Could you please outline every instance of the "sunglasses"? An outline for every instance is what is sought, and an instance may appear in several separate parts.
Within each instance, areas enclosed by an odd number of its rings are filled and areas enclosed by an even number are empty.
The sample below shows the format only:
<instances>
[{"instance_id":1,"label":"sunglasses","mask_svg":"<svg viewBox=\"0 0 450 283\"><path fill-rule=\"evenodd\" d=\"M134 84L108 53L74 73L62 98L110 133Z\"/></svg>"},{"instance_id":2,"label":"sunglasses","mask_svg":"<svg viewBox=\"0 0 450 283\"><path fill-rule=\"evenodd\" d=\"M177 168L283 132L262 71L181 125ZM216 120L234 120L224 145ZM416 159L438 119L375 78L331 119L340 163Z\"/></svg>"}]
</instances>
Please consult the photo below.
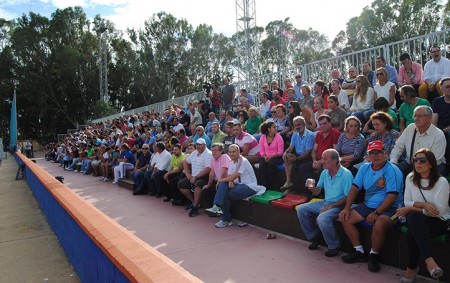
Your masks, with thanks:
<instances>
[{"instance_id":1,"label":"sunglasses","mask_svg":"<svg viewBox=\"0 0 450 283\"><path fill-rule=\"evenodd\" d=\"M425 157L419 157L421 158L417 157L414 157L413 160L414 163L424 163L428 162L428 159Z\"/></svg>"},{"instance_id":2,"label":"sunglasses","mask_svg":"<svg viewBox=\"0 0 450 283\"><path fill-rule=\"evenodd\" d=\"M376 73L376 76L384 76L384 74L382 73Z\"/></svg>"},{"instance_id":3,"label":"sunglasses","mask_svg":"<svg viewBox=\"0 0 450 283\"><path fill-rule=\"evenodd\" d=\"M301 78L301 76L297 76L294 78Z\"/></svg>"}]
</instances>

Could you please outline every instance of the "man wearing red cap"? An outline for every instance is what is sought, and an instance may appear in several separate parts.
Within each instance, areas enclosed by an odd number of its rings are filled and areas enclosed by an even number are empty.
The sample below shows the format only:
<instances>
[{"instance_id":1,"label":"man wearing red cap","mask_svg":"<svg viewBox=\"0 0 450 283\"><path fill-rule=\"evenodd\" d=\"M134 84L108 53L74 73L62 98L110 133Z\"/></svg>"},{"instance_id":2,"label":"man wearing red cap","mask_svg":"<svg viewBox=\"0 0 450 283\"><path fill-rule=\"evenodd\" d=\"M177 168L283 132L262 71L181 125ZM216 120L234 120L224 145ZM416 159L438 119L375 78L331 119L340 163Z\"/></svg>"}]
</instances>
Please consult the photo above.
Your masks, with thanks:
<instances>
[{"instance_id":1,"label":"man wearing red cap","mask_svg":"<svg viewBox=\"0 0 450 283\"><path fill-rule=\"evenodd\" d=\"M403 202L403 177L401 172L398 167L387 161L387 154L385 153L384 146L378 139L368 144L368 159L370 163L362 165L358 172L348 195L345 208L340 212L339 217L346 233L353 245L355 250L341 259L346 263L368 262L368 269L372 272L376 272L380 270L378 259L378 254L384 242L386 232L393 224L391 217L396 213L396 209L400 207ZM369 256L366 255L360 241L358 229L356 225L364 221L373 225L372 236L372 247ZM364 202L351 209L351 207L360 189L366 190Z\"/></svg>"}]
</instances>

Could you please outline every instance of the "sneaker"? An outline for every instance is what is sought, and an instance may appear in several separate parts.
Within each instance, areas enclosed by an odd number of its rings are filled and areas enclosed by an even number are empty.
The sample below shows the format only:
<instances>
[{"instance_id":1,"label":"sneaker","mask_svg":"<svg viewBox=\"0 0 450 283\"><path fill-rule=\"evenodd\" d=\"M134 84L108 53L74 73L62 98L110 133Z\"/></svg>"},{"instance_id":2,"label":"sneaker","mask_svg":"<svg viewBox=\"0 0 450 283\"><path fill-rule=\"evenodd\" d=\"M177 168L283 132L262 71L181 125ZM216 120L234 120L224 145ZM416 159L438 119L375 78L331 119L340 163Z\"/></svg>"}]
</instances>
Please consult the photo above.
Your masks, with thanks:
<instances>
[{"instance_id":1,"label":"sneaker","mask_svg":"<svg viewBox=\"0 0 450 283\"><path fill-rule=\"evenodd\" d=\"M105 178L101 181L104 182L108 182L111 181L107 178Z\"/></svg>"},{"instance_id":2,"label":"sneaker","mask_svg":"<svg viewBox=\"0 0 450 283\"><path fill-rule=\"evenodd\" d=\"M339 253L339 249L328 249L326 253L325 254L326 257L333 257L338 255Z\"/></svg>"},{"instance_id":3,"label":"sneaker","mask_svg":"<svg viewBox=\"0 0 450 283\"><path fill-rule=\"evenodd\" d=\"M102 177L98 180L100 181L104 181L105 177Z\"/></svg>"},{"instance_id":4,"label":"sneaker","mask_svg":"<svg viewBox=\"0 0 450 283\"><path fill-rule=\"evenodd\" d=\"M75 169L73 172L76 173L80 172L79 171Z\"/></svg>"},{"instance_id":5,"label":"sneaker","mask_svg":"<svg viewBox=\"0 0 450 283\"><path fill-rule=\"evenodd\" d=\"M213 207L206 209L205 210L205 211L215 214L223 214L222 209L218 206L214 204Z\"/></svg>"},{"instance_id":6,"label":"sneaker","mask_svg":"<svg viewBox=\"0 0 450 283\"><path fill-rule=\"evenodd\" d=\"M379 255L378 254L370 253L368 259L368 270L372 272L376 272L380 271L379 259Z\"/></svg>"},{"instance_id":7,"label":"sneaker","mask_svg":"<svg viewBox=\"0 0 450 283\"><path fill-rule=\"evenodd\" d=\"M355 250L353 252L347 255L342 256L341 258L344 262L349 264L353 263L362 262L366 262L368 261L368 257L365 254Z\"/></svg>"},{"instance_id":8,"label":"sneaker","mask_svg":"<svg viewBox=\"0 0 450 283\"><path fill-rule=\"evenodd\" d=\"M83 173L85 172L82 170L78 172Z\"/></svg>"},{"instance_id":9,"label":"sneaker","mask_svg":"<svg viewBox=\"0 0 450 283\"><path fill-rule=\"evenodd\" d=\"M118 183L119 182L115 180L111 183L114 185Z\"/></svg>"},{"instance_id":10,"label":"sneaker","mask_svg":"<svg viewBox=\"0 0 450 283\"><path fill-rule=\"evenodd\" d=\"M187 211L193 209L194 207L193 203L191 203L184 209Z\"/></svg>"},{"instance_id":11,"label":"sneaker","mask_svg":"<svg viewBox=\"0 0 450 283\"><path fill-rule=\"evenodd\" d=\"M191 217L194 217L198 215L199 215L199 211L197 207L193 207L188 214L190 218Z\"/></svg>"},{"instance_id":12,"label":"sneaker","mask_svg":"<svg viewBox=\"0 0 450 283\"><path fill-rule=\"evenodd\" d=\"M231 221L229 222L221 220L213 225L217 228L224 228L230 226L234 225L233 224Z\"/></svg>"},{"instance_id":13,"label":"sneaker","mask_svg":"<svg viewBox=\"0 0 450 283\"><path fill-rule=\"evenodd\" d=\"M74 171L74 169L72 168L67 168L64 170L69 171Z\"/></svg>"}]
</instances>

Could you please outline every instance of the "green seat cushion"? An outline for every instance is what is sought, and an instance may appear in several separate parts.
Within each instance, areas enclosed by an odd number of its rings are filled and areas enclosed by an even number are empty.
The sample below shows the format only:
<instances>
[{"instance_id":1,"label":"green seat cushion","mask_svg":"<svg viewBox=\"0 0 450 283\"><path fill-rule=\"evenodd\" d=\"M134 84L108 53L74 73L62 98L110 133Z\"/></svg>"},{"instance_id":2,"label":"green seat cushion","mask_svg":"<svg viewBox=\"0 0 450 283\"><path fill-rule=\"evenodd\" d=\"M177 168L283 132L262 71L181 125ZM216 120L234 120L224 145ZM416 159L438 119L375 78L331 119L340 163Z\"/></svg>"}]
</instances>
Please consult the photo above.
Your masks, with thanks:
<instances>
[{"instance_id":1,"label":"green seat cushion","mask_svg":"<svg viewBox=\"0 0 450 283\"><path fill-rule=\"evenodd\" d=\"M256 195L251 197L251 201L260 203L264 204L269 205L272 200L274 200L279 199L284 197L283 193L277 191L267 190L266 191L264 194L260 195Z\"/></svg>"}]
</instances>

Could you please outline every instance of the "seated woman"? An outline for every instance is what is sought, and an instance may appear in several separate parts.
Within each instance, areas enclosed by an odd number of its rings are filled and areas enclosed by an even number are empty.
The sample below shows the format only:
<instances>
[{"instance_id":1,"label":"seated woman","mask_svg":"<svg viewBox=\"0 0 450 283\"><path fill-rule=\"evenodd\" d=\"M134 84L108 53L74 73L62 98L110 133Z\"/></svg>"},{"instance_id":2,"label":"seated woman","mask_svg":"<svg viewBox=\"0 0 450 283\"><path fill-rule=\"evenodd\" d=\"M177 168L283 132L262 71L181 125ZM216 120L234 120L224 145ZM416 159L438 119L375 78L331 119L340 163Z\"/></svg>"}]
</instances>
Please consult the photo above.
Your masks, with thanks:
<instances>
[{"instance_id":1,"label":"seated woman","mask_svg":"<svg viewBox=\"0 0 450 283\"><path fill-rule=\"evenodd\" d=\"M351 115L357 117L363 125L367 121L372 113L376 111L373 110L373 105L375 97L373 88L371 87L367 77L363 75L359 75L355 81L356 83L356 88L353 100L352 106L350 107Z\"/></svg>"},{"instance_id":2,"label":"seated woman","mask_svg":"<svg viewBox=\"0 0 450 283\"><path fill-rule=\"evenodd\" d=\"M307 106L311 108L313 108L314 104L314 98L311 94L311 87L308 85L303 85L301 88L301 93L303 94L304 98L299 101L301 107L303 106Z\"/></svg>"},{"instance_id":3,"label":"seated woman","mask_svg":"<svg viewBox=\"0 0 450 283\"><path fill-rule=\"evenodd\" d=\"M316 97L314 100L314 108L315 110L314 114L314 118L316 125L316 129L314 130L318 131L319 129L319 123L318 118L324 114L328 113L327 112L327 111L324 107L324 102L323 98L319 97ZM328 100L328 95L327 98ZM328 105L328 102L327 103Z\"/></svg>"},{"instance_id":4,"label":"seated woman","mask_svg":"<svg viewBox=\"0 0 450 283\"><path fill-rule=\"evenodd\" d=\"M274 121L277 126L277 132L284 138L282 139L286 141L288 140L286 135L291 129L291 125L289 119L289 117L285 114L287 114L287 110L285 106L279 103L276 107L276 118L274 118L273 123Z\"/></svg>"},{"instance_id":5,"label":"seated woman","mask_svg":"<svg viewBox=\"0 0 450 283\"><path fill-rule=\"evenodd\" d=\"M396 109L395 100L395 96L396 88L395 84L390 81L388 72L385 68L381 67L376 70L376 74L377 82L375 86L374 87L375 97L380 98L380 97L384 97L388 102L390 107L394 109Z\"/></svg>"},{"instance_id":6,"label":"seated woman","mask_svg":"<svg viewBox=\"0 0 450 283\"><path fill-rule=\"evenodd\" d=\"M408 265L405 273L400 282L413 282L418 271L418 262L420 258L425 260L426 266L432 278L438 278L443 276L443 271L435 261L431 254L430 239L446 233L448 222L450 218L450 209L448 205L449 195L449 185L447 180L440 175L434 153L430 149L422 148L415 153L413 160L413 171L406 178L404 199L405 207L397 209L397 216L406 216L408 229L407 236L407 243L409 251Z\"/></svg>"},{"instance_id":7,"label":"seated woman","mask_svg":"<svg viewBox=\"0 0 450 283\"><path fill-rule=\"evenodd\" d=\"M288 115L290 124L293 125L293 119L296 117L301 115L301 109L299 103L296 101L292 101L289 103L288 110L289 114ZM291 130L291 131L286 134L287 138L289 138L290 139L294 131L293 126Z\"/></svg>"},{"instance_id":8,"label":"seated woman","mask_svg":"<svg viewBox=\"0 0 450 283\"><path fill-rule=\"evenodd\" d=\"M244 126L246 131L250 134L256 137L257 137L258 140L260 135L259 129L260 131L260 125L262 124L262 120L259 114L258 108L254 107L256 106L251 106L248 112L248 119L245 124Z\"/></svg>"},{"instance_id":9,"label":"seated woman","mask_svg":"<svg viewBox=\"0 0 450 283\"><path fill-rule=\"evenodd\" d=\"M353 116L349 116L349 117L345 119L344 128L344 133L341 134L336 145L336 149L339 153L341 158L341 165L349 169L351 169L354 164L361 161L366 147L364 138L360 132L361 128L361 123L357 117Z\"/></svg>"},{"instance_id":10,"label":"seated woman","mask_svg":"<svg viewBox=\"0 0 450 283\"><path fill-rule=\"evenodd\" d=\"M380 97L375 100L374 105L374 110L378 112L380 111L385 113L389 115L388 116L392 118L393 125L393 129L397 131L398 131L398 127L399 125L398 121L398 117L394 110L393 109L389 107L388 101L383 97ZM371 120L370 120L364 125L363 129L363 133L366 134L372 134L374 131Z\"/></svg>"},{"instance_id":11,"label":"seated woman","mask_svg":"<svg viewBox=\"0 0 450 283\"><path fill-rule=\"evenodd\" d=\"M374 132L369 136L368 142L371 142L375 140L379 140L384 144L385 153L389 155L394 147L396 141L401 134L393 128L394 126L392 118L386 112L379 111L371 115L370 120L374 128Z\"/></svg>"},{"instance_id":12,"label":"seated woman","mask_svg":"<svg viewBox=\"0 0 450 283\"><path fill-rule=\"evenodd\" d=\"M260 128L262 135L259 141L260 156L259 165L259 184L268 188L273 188L273 184L277 173L277 167L282 161L282 157L284 150L284 142L281 136L277 132L277 125L273 122L264 122Z\"/></svg>"},{"instance_id":13,"label":"seated woman","mask_svg":"<svg viewBox=\"0 0 450 283\"><path fill-rule=\"evenodd\" d=\"M334 128L342 132L344 130L345 120L347 118L347 114L345 110L341 108L338 100L338 97L334 95L330 95L328 99L328 102L329 108L326 114L330 116L331 118L331 123L333 127Z\"/></svg>"},{"instance_id":14,"label":"seated woman","mask_svg":"<svg viewBox=\"0 0 450 283\"><path fill-rule=\"evenodd\" d=\"M315 97L318 98L322 98L324 103L324 104L323 108L328 109L328 97L330 94L328 88L324 82L325 81L319 80L315 82L314 89L314 90L316 93Z\"/></svg>"},{"instance_id":15,"label":"seated woman","mask_svg":"<svg viewBox=\"0 0 450 283\"><path fill-rule=\"evenodd\" d=\"M349 99L347 94L346 91L341 88L341 84L339 80L337 79L333 79L331 82L331 88L332 92L331 95L335 95L338 98L340 107L347 111L350 107Z\"/></svg>"}]
</instances>

